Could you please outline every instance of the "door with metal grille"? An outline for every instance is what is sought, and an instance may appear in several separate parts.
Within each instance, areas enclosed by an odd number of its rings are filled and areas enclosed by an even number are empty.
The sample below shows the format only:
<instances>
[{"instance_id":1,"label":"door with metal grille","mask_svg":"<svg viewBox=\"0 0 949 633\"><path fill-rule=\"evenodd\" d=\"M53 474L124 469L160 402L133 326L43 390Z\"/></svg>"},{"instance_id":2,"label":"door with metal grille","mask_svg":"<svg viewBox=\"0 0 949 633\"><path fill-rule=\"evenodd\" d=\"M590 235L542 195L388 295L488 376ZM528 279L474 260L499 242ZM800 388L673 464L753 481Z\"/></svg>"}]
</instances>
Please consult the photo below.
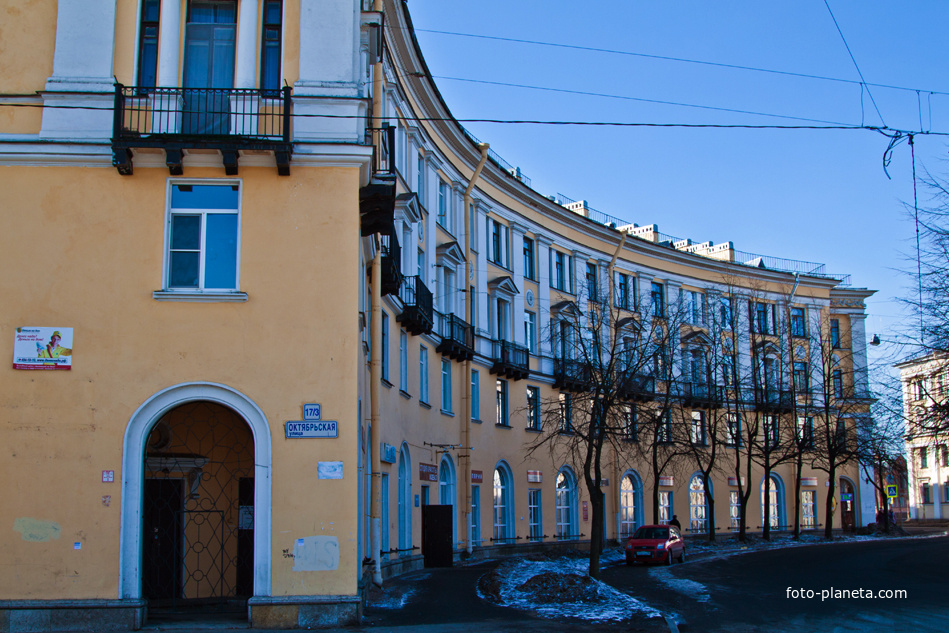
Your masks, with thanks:
<instances>
[{"instance_id":1,"label":"door with metal grille","mask_svg":"<svg viewBox=\"0 0 949 633\"><path fill-rule=\"evenodd\" d=\"M253 594L254 449L251 431L243 419L226 407L208 402L195 402L180 406L167 413L151 431L144 456L145 480L143 499L143 597L149 601L149 616L198 607L204 613L243 612L247 597Z\"/></svg>"}]
</instances>

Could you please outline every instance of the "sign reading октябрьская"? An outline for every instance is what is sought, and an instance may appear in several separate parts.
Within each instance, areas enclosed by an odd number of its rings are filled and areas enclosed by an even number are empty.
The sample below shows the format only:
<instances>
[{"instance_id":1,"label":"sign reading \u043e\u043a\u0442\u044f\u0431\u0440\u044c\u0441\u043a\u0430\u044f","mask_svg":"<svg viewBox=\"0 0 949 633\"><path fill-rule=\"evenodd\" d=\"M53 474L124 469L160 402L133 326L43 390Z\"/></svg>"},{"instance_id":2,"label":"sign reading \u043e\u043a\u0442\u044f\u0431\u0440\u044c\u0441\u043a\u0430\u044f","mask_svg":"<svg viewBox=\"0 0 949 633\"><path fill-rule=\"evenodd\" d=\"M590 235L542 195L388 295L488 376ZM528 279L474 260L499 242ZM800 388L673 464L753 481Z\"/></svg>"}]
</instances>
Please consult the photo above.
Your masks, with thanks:
<instances>
[{"instance_id":1,"label":"sign reading \u043e\u043a\u0442\u044f\u0431\u0440\u044c\u0441\u043a\u0430\u044f","mask_svg":"<svg viewBox=\"0 0 949 633\"><path fill-rule=\"evenodd\" d=\"M322 420L320 421L290 421L286 422L286 438L334 438L338 437L338 421Z\"/></svg>"},{"instance_id":2,"label":"sign reading \u043e\u043a\u0442\u044f\u0431\u0440\u044c\u0441\u043a\u0430\u044f","mask_svg":"<svg viewBox=\"0 0 949 633\"><path fill-rule=\"evenodd\" d=\"M72 357L73 329L61 327L20 327L15 330L13 369L28 370L70 370Z\"/></svg>"}]
</instances>

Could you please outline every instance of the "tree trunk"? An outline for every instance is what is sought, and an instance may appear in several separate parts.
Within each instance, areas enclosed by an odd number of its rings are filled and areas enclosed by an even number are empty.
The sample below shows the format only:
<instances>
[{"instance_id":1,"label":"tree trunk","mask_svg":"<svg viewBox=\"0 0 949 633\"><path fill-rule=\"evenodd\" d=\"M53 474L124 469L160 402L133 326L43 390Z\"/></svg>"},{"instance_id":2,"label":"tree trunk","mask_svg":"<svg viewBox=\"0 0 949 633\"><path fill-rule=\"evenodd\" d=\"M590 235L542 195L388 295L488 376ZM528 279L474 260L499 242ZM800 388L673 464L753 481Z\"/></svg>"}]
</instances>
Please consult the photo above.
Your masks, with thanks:
<instances>
[{"instance_id":1,"label":"tree trunk","mask_svg":"<svg viewBox=\"0 0 949 633\"><path fill-rule=\"evenodd\" d=\"M603 547L603 495L601 491L594 486L589 491L592 515L591 528L589 574L592 578L599 579L600 575L600 557Z\"/></svg>"},{"instance_id":2,"label":"tree trunk","mask_svg":"<svg viewBox=\"0 0 949 633\"><path fill-rule=\"evenodd\" d=\"M834 479L835 473L835 468L831 467L829 474L829 484L825 510L825 515L827 518L825 526L825 530L824 537L829 540L833 538L834 501L835 497L836 483Z\"/></svg>"}]
</instances>

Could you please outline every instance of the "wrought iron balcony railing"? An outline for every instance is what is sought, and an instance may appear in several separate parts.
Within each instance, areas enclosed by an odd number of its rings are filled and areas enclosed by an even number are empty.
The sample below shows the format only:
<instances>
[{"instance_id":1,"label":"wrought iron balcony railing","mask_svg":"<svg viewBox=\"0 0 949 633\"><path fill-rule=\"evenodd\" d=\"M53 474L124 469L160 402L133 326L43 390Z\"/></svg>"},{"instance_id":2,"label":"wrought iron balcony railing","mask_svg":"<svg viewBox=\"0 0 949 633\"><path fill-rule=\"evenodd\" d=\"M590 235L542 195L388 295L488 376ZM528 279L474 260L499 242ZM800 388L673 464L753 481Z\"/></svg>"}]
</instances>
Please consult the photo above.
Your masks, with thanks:
<instances>
[{"instance_id":1,"label":"wrought iron balcony railing","mask_svg":"<svg viewBox=\"0 0 949 633\"><path fill-rule=\"evenodd\" d=\"M585 391L590 388L592 383L591 368L589 364L579 360L559 358L554 358L554 388L568 391L579 392Z\"/></svg>"},{"instance_id":2,"label":"wrought iron balcony railing","mask_svg":"<svg viewBox=\"0 0 949 633\"><path fill-rule=\"evenodd\" d=\"M768 387L757 387L754 393L754 403L757 408L763 411L774 412L790 412L793 408L793 400L791 391Z\"/></svg>"},{"instance_id":3,"label":"wrought iron balcony railing","mask_svg":"<svg viewBox=\"0 0 949 633\"><path fill-rule=\"evenodd\" d=\"M382 236L381 245L382 286L381 291L383 296L398 294L402 283L401 266L401 248L397 237L393 231Z\"/></svg>"},{"instance_id":4,"label":"wrought iron balcony railing","mask_svg":"<svg viewBox=\"0 0 949 633\"><path fill-rule=\"evenodd\" d=\"M471 360L474 355L474 331L472 326L454 314L442 314L436 311L436 331L441 338L441 341L436 349L440 353L456 360Z\"/></svg>"},{"instance_id":5,"label":"wrought iron balcony railing","mask_svg":"<svg viewBox=\"0 0 949 633\"><path fill-rule=\"evenodd\" d=\"M427 334L431 333L434 325L432 293L418 276L404 277L399 294L403 304L403 309L397 319L405 328L409 332L414 335Z\"/></svg>"},{"instance_id":6,"label":"wrought iron balcony railing","mask_svg":"<svg viewBox=\"0 0 949 633\"><path fill-rule=\"evenodd\" d=\"M703 382L687 382L675 384L674 391L686 406L699 407L701 408L712 407L716 408L722 405L725 399L723 388L716 385Z\"/></svg>"},{"instance_id":7,"label":"wrought iron balcony railing","mask_svg":"<svg viewBox=\"0 0 949 633\"><path fill-rule=\"evenodd\" d=\"M494 341L494 364L491 373L517 380L529 377L529 352L527 348L508 341Z\"/></svg>"},{"instance_id":8,"label":"wrought iron balcony railing","mask_svg":"<svg viewBox=\"0 0 949 633\"><path fill-rule=\"evenodd\" d=\"M621 396L630 400L642 401L642 402L654 400L655 394L655 380L654 376L644 374L628 372L620 376L619 391Z\"/></svg>"},{"instance_id":9,"label":"wrought iron balcony railing","mask_svg":"<svg viewBox=\"0 0 949 633\"><path fill-rule=\"evenodd\" d=\"M159 87L141 87L116 84L113 127L113 163L124 176L132 173L131 150L139 148L160 148L165 150L168 167L174 176L182 173L182 155L184 149L216 149L222 152L226 174L236 175L239 151L273 151L280 175L288 175L292 146L290 141L291 89L285 86L277 96L258 89Z\"/></svg>"}]
</instances>

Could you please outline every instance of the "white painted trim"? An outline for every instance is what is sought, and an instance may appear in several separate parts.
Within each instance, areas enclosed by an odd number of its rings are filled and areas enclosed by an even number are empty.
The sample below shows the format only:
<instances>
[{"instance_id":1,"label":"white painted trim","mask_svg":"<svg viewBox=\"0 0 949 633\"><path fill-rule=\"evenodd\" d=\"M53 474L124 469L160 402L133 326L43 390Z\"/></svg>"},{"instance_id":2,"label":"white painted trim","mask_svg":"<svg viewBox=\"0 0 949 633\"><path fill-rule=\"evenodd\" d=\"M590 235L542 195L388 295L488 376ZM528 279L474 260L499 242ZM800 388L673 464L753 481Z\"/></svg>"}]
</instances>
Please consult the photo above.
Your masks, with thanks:
<instances>
[{"instance_id":1,"label":"white painted trim","mask_svg":"<svg viewBox=\"0 0 949 633\"><path fill-rule=\"evenodd\" d=\"M130 417L123 442L119 568L119 599L140 599L142 595L141 571L142 563L142 514L144 475L144 450L150 430L164 414L177 406L193 401L210 401L227 407L242 417L251 429L254 438L255 468L254 597L269 596L271 592L271 547L272 513L271 484L272 462L271 431L267 418L259 407L245 395L227 386L213 383L197 382L171 386L151 396Z\"/></svg>"}]
</instances>

